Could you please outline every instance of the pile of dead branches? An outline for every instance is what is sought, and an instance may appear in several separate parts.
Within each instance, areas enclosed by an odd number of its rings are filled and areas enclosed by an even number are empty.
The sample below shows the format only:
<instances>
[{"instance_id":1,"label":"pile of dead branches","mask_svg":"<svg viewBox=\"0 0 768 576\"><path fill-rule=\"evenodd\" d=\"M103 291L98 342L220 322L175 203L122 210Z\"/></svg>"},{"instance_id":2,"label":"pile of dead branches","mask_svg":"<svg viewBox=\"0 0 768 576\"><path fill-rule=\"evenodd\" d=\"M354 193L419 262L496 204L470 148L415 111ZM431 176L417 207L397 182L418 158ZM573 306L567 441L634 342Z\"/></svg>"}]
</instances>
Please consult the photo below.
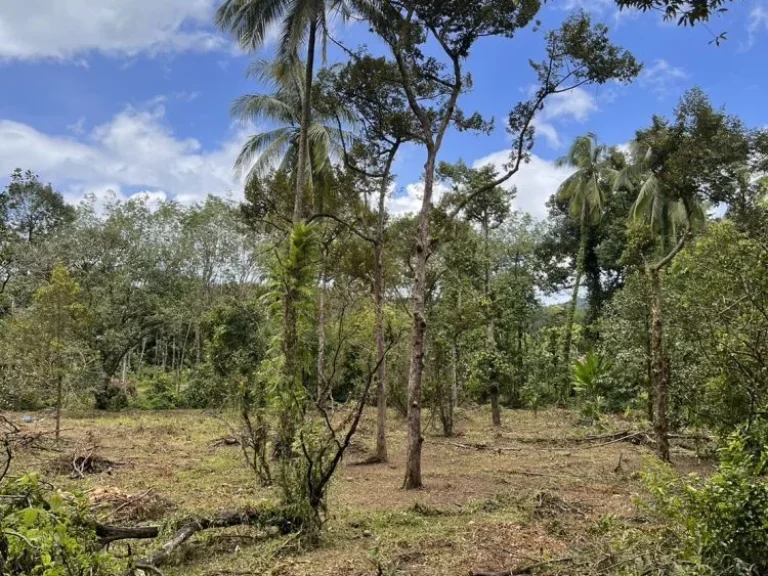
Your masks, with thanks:
<instances>
[{"instance_id":1,"label":"pile of dead branches","mask_svg":"<svg viewBox=\"0 0 768 576\"><path fill-rule=\"evenodd\" d=\"M63 454L51 462L48 467L48 473L60 475L68 474L70 478L75 480L82 479L87 475L106 473L111 474L115 467L123 465L122 462L113 461L96 453L98 446L91 446L79 449L73 453L67 454Z\"/></svg>"},{"instance_id":2,"label":"pile of dead branches","mask_svg":"<svg viewBox=\"0 0 768 576\"><path fill-rule=\"evenodd\" d=\"M93 513L100 515L102 523L108 520L124 522L140 522L162 518L175 508L174 504L151 488L139 493L130 493L113 486L93 488L87 495L87 500L90 508Z\"/></svg>"},{"instance_id":3,"label":"pile of dead branches","mask_svg":"<svg viewBox=\"0 0 768 576\"><path fill-rule=\"evenodd\" d=\"M0 415L0 480L7 474L15 450L48 451L56 451L58 450L54 437L54 431L26 432L5 416Z\"/></svg>"}]
</instances>

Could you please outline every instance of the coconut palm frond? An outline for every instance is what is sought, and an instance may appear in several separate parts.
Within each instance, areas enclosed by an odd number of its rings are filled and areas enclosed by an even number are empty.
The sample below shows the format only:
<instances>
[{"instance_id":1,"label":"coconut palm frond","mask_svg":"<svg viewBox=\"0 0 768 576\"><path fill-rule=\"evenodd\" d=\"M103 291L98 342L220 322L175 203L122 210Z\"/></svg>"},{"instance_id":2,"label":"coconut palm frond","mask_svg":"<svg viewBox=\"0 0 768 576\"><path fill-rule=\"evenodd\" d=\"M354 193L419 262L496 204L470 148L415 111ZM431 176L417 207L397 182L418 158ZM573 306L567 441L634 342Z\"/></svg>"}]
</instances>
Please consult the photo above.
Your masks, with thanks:
<instances>
[{"instance_id":1,"label":"coconut palm frond","mask_svg":"<svg viewBox=\"0 0 768 576\"><path fill-rule=\"evenodd\" d=\"M572 217L582 221L588 219L594 221L599 220L602 214L605 194L604 186L611 183L611 179L604 177L608 168L605 164L606 160L606 146L598 144L596 135L591 133L575 138L566 156L557 160L557 165L576 168L576 172L567 178L559 187L557 193L558 200L569 202L569 211Z\"/></svg>"},{"instance_id":2,"label":"coconut palm frond","mask_svg":"<svg viewBox=\"0 0 768 576\"><path fill-rule=\"evenodd\" d=\"M247 181L255 176L263 174L273 166L291 143L295 131L286 127L253 135L245 143L235 162L235 170L237 174L247 173Z\"/></svg>"},{"instance_id":3,"label":"coconut palm frond","mask_svg":"<svg viewBox=\"0 0 768 576\"><path fill-rule=\"evenodd\" d=\"M312 167L313 173L318 174L324 170L330 165L331 161L330 155L332 146L330 133L326 129L326 127L316 123L311 125L307 135L310 144L310 148Z\"/></svg>"},{"instance_id":4,"label":"coconut palm frond","mask_svg":"<svg viewBox=\"0 0 768 576\"><path fill-rule=\"evenodd\" d=\"M580 172L576 172L563 181L558 188L556 194L557 201L569 201L573 196L575 192L581 184L582 181Z\"/></svg>"},{"instance_id":5,"label":"coconut palm frond","mask_svg":"<svg viewBox=\"0 0 768 576\"><path fill-rule=\"evenodd\" d=\"M256 122L262 120L274 121L281 124L296 125L299 123L299 119L295 115L296 110L290 106L287 102L274 95L256 94L249 94L237 98L231 107L230 113L234 117L244 122Z\"/></svg>"},{"instance_id":6,"label":"coconut palm frond","mask_svg":"<svg viewBox=\"0 0 768 576\"><path fill-rule=\"evenodd\" d=\"M588 183L585 183L584 204L585 215L589 217L592 222L598 221L603 211L604 197L603 188L599 179L599 174L596 170L591 176Z\"/></svg>"},{"instance_id":7,"label":"coconut palm frond","mask_svg":"<svg viewBox=\"0 0 768 576\"><path fill-rule=\"evenodd\" d=\"M293 144L295 145L290 146L283 157L277 169L286 173L292 173L297 165L298 152L298 148L297 144Z\"/></svg>"},{"instance_id":8,"label":"coconut palm frond","mask_svg":"<svg viewBox=\"0 0 768 576\"><path fill-rule=\"evenodd\" d=\"M657 179L653 174L648 174L639 187L637 197L631 210L632 219L645 219L650 222L657 222L661 219L659 211L663 203L659 202L661 190Z\"/></svg>"},{"instance_id":9,"label":"coconut palm frond","mask_svg":"<svg viewBox=\"0 0 768 576\"><path fill-rule=\"evenodd\" d=\"M270 27L284 14L292 2L288 0L226 0L217 10L215 16L215 25L221 30L230 32L236 37L241 47L247 50L255 50L265 43Z\"/></svg>"},{"instance_id":10,"label":"coconut palm frond","mask_svg":"<svg viewBox=\"0 0 768 576\"><path fill-rule=\"evenodd\" d=\"M310 25L319 21L320 13L324 11L323 2L318 0L291 0L291 10L287 12L282 22L281 36L278 49L279 59L286 61L297 60L298 48L306 41Z\"/></svg>"}]
</instances>

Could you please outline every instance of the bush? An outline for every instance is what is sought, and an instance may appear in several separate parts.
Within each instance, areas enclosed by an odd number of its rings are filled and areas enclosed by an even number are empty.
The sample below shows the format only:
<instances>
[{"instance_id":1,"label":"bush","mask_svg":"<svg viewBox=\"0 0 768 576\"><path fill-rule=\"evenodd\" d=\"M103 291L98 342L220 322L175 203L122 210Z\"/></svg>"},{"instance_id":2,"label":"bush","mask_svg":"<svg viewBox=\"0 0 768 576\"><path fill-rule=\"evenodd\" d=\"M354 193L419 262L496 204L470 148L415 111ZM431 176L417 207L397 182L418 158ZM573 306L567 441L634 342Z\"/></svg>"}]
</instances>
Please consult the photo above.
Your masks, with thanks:
<instances>
[{"instance_id":1,"label":"bush","mask_svg":"<svg viewBox=\"0 0 768 576\"><path fill-rule=\"evenodd\" d=\"M573 385L579 401L580 410L583 417L593 422L598 422L606 408L606 398L610 391L607 376L611 364L601 356L590 351L582 360L576 360L572 367L572 377Z\"/></svg>"},{"instance_id":2,"label":"bush","mask_svg":"<svg viewBox=\"0 0 768 576\"><path fill-rule=\"evenodd\" d=\"M188 384L183 388L179 401L186 408L218 408L223 406L235 396L236 385L217 374L209 363L200 364L193 372L189 378Z\"/></svg>"},{"instance_id":3,"label":"bush","mask_svg":"<svg viewBox=\"0 0 768 576\"><path fill-rule=\"evenodd\" d=\"M137 395L132 404L134 408L149 410L168 410L178 408L180 404L178 390L178 380L171 374L161 370L149 372L140 379L136 384Z\"/></svg>"},{"instance_id":4,"label":"bush","mask_svg":"<svg viewBox=\"0 0 768 576\"><path fill-rule=\"evenodd\" d=\"M678 543L680 556L684 561L707 566L719 574L765 574L768 570L768 484L763 474L768 464L768 455L757 456L748 449L749 438L742 434L733 434L720 452L722 460L716 473L705 479L694 474L684 478L677 478L667 466L663 465L644 475L644 480L652 495L651 509L671 521L670 530Z\"/></svg>"},{"instance_id":5,"label":"bush","mask_svg":"<svg viewBox=\"0 0 768 576\"><path fill-rule=\"evenodd\" d=\"M10 574L44 576L63 576L69 574L100 576L117 573L117 562L108 554L99 551L100 547L92 525L88 520L86 503L81 494L67 495L52 490L35 475L28 475L6 481L0 488L0 574Z\"/></svg>"}]
</instances>

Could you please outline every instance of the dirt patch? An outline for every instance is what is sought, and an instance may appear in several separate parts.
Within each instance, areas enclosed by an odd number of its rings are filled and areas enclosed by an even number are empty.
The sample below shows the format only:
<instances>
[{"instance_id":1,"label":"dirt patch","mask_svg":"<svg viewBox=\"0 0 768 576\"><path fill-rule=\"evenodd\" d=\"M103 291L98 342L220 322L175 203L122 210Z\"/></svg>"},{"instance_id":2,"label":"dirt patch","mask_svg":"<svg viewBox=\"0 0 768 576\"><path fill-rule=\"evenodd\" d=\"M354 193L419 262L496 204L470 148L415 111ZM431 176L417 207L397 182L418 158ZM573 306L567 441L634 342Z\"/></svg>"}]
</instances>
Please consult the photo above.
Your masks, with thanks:
<instances>
[{"instance_id":1,"label":"dirt patch","mask_svg":"<svg viewBox=\"0 0 768 576\"><path fill-rule=\"evenodd\" d=\"M363 466L352 465L368 456L375 443L376 413L368 409L352 453L345 459L332 484L329 505L330 516L321 549L297 550L277 537L262 541L255 531L235 530L197 537L177 553L173 563L162 569L166 576L206 576L214 574L269 574L285 576L374 576L381 566L382 573L403 576L454 576L477 570L500 571L577 553L584 548L591 529L602 516L630 519L637 514L632 499L643 492L637 473L654 454L645 446L610 439L586 442L577 440L627 429L627 423L619 421L606 431L580 426L574 414L563 409L538 412L503 410L503 427L492 427L490 409L462 410L462 437L444 438L434 429L426 430L422 460L425 489L412 491L402 490L406 448L405 423L392 411L388 436L389 462ZM279 498L278 489L260 487L237 446L223 441L216 450L211 445L232 434L221 422L198 411L91 414L63 420L65 453L21 451L11 464L13 474L41 470L58 470L53 482L64 490L86 490L99 515L113 514L114 523L163 522L173 515L207 515L215 511L252 507ZM75 453L84 456L95 445L92 473L71 478ZM672 453L681 471L701 470L710 464ZM34 422L24 431L35 434L43 426ZM510 448L506 450L479 449L475 446Z\"/></svg>"}]
</instances>

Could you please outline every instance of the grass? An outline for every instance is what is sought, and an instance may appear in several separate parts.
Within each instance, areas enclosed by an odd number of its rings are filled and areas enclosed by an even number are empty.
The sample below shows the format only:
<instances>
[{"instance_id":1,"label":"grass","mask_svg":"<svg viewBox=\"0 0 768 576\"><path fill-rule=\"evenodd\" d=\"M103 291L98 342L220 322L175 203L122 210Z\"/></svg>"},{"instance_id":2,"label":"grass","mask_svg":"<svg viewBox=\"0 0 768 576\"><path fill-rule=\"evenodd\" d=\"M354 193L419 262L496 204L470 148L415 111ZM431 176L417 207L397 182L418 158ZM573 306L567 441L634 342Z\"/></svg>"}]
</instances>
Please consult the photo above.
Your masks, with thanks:
<instances>
[{"instance_id":1,"label":"grass","mask_svg":"<svg viewBox=\"0 0 768 576\"><path fill-rule=\"evenodd\" d=\"M442 438L435 429L426 431L423 458L424 490L401 490L405 455L405 425L395 413L390 414L390 463L367 466L350 465L365 456L361 447L374 445L375 414L368 410L355 442L357 449L348 456L331 487L329 519L320 549L301 550L295 538L266 538L250 527L198 535L179 552L164 572L169 575L200 575L269 574L285 576L313 575L416 574L420 576L466 574L472 569L500 570L575 554L590 548L604 531L603 526L632 522L637 514L633 498L643 492L636 476L652 453L646 448L622 442L602 446L563 441L601 432L579 425L576 414L562 410L504 412L502 429L493 429L487 409L462 411L457 439ZM64 453L72 453L78 446L96 445L98 455L119 463L110 470L75 481L63 473L47 479L62 489L90 490L111 488L135 495L150 490L169 505L159 521L262 503L276 498L274 489L261 488L243 462L238 446L212 448L210 443L228 433L223 423L199 411L91 414L63 420ZM34 454L22 453L13 463L12 473L49 470L54 459L63 457L53 451ZM677 465L685 472L706 466L692 457L676 454ZM39 431L52 427L51 417L22 427ZM503 446L510 451L476 450L469 445ZM568 565L553 565L552 571L568 572ZM614 429L627 429L628 423L610 422ZM127 550L124 544L113 546L120 555Z\"/></svg>"}]
</instances>

